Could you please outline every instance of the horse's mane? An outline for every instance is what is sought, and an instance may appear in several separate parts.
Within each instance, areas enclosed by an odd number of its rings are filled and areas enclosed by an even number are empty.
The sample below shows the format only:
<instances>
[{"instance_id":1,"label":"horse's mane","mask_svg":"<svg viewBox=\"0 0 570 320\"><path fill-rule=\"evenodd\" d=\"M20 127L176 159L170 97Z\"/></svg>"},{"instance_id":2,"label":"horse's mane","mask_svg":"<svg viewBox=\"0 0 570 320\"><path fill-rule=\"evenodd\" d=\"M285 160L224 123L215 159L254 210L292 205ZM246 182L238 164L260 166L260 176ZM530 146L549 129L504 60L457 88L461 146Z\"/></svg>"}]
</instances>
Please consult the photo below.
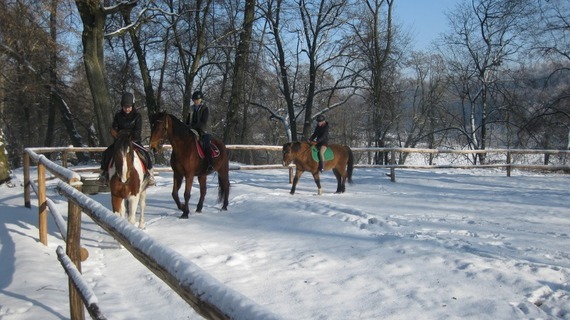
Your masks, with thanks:
<instances>
[{"instance_id":1,"label":"horse's mane","mask_svg":"<svg viewBox=\"0 0 570 320\"><path fill-rule=\"evenodd\" d=\"M127 131L119 131L115 139L114 145L115 145L120 149L126 149L130 144L132 140L131 133Z\"/></svg>"},{"instance_id":2,"label":"horse's mane","mask_svg":"<svg viewBox=\"0 0 570 320\"><path fill-rule=\"evenodd\" d=\"M177 136L183 137L187 136L191 137L190 131L188 127L180 120L175 116L165 111L156 114L153 118L153 123L159 119L164 117L168 115L171 119L173 134Z\"/></svg>"}]
</instances>

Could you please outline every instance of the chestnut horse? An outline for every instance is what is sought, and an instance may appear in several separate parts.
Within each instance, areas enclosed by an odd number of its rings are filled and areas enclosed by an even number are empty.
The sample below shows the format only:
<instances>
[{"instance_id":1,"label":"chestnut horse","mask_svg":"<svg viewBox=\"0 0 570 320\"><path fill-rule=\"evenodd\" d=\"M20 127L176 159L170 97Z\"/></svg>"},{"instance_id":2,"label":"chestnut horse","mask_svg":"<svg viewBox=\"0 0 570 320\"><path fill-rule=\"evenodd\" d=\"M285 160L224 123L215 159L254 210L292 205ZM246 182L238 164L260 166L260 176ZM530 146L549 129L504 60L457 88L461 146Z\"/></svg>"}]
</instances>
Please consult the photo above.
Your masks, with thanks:
<instances>
[{"instance_id":1,"label":"chestnut horse","mask_svg":"<svg viewBox=\"0 0 570 320\"><path fill-rule=\"evenodd\" d=\"M113 156L109 170L109 184L111 192L112 204L113 211L124 218L126 209L124 200L126 199L128 211L128 221L134 225L137 206L140 206L140 219L138 227L144 230L144 212L146 204L146 194L147 182L144 178L144 169L142 160L136 151L129 133L112 131L112 134L116 139L114 143Z\"/></svg>"},{"instance_id":2,"label":"chestnut horse","mask_svg":"<svg viewBox=\"0 0 570 320\"><path fill-rule=\"evenodd\" d=\"M297 166L290 193L294 194L299 179L303 172L308 171L312 173L315 182L318 188L318 194L321 195L323 193L320 182L320 175L318 169L318 161L313 158L312 144L305 142L291 142L283 145L283 165L287 166L293 162ZM338 183L336 193L341 193L345 192L345 185L346 181L352 184L352 176L354 161L352 150L347 146L335 144L331 144L326 147L331 149L335 157L327 161L326 155L323 167L324 171L332 169Z\"/></svg>"},{"instance_id":3,"label":"chestnut horse","mask_svg":"<svg viewBox=\"0 0 570 320\"><path fill-rule=\"evenodd\" d=\"M227 150L224 144L220 141L212 138L211 141L219 150L219 155L213 157L213 169L208 171L206 161L200 157L198 146L200 139L194 134L189 129L186 125L174 116L165 112L161 112L151 116L151 130L150 147L154 150L160 149L164 138L168 140L172 147L172 152L170 163L173 170L173 183L172 196L177 206L182 212L181 218L188 218L189 210L189 203L194 176L197 176L200 187L200 197L197 205L196 212L202 212L203 204L207 189L207 175L217 171L218 175L218 203L223 200L222 210L227 210L230 185L229 178L229 159ZM185 179L184 204L182 205L179 198L178 192L181 186L183 178Z\"/></svg>"}]
</instances>

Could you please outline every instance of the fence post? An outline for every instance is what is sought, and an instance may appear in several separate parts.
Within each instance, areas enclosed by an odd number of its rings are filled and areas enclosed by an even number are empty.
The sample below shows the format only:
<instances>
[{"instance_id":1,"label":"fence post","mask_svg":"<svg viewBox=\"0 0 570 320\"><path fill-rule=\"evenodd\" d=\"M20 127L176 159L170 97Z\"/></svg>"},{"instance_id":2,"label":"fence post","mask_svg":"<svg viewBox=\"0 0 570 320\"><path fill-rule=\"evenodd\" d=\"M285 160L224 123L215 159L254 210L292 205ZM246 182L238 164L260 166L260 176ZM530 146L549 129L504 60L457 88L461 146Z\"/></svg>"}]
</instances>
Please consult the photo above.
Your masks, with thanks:
<instances>
[{"instance_id":1,"label":"fence post","mask_svg":"<svg viewBox=\"0 0 570 320\"><path fill-rule=\"evenodd\" d=\"M66 168L68 167L68 152L67 150L63 150L62 153L62 166Z\"/></svg>"},{"instance_id":2,"label":"fence post","mask_svg":"<svg viewBox=\"0 0 570 320\"><path fill-rule=\"evenodd\" d=\"M512 154L509 150L507 153L506 163L507 165L507 177L510 177L511 175L511 168Z\"/></svg>"},{"instance_id":3,"label":"fence post","mask_svg":"<svg viewBox=\"0 0 570 320\"><path fill-rule=\"evenodd\" d=\"M78 271L81 273L81 248L80 244L81 232L81 208L71 200L68 200L68 222L67 231L66 254L75 265ZM69 292L70 314L70 318L76 320L84 320L84 309L82 299L79 291L75 286L70 277L69 282ZM71 185L76 188L80 187L82 183L76 183Z\"/></svg>"},{"instance_id":4,"label":"fence post","mask_svg":"<svg viewBox=\"0 0 570 320\"><path fill-rule=\"evenodd\" d=\"M24 193L25 207L27 208L31 208L30 195L31 193L30 188L31 190L30 181L30 158L29 154L25 151L24 150L23 156L23 160L24 170L23 175L24 173Z\"/></svg>"},{"instance_id":5,"label":"fence post","mask_svg":"<svg viewBox=\"0 0 570 320\"><path fill-rule=\"evenodd\" d=\"M396 173L394 165L395 165L395 160L396 154L395 150L390 150L391 156L390 162L391 166L390 171L390 176L391 182L396 182Z\"/></svg>"},{"instance_id":6,"label":"fence post","mask_svg":"<svg viewBox=\"0 0 570 320\"><path fill-rule=\"evenodd\" d=\"M38 205L39 215L38 217L39 239L42 244L47 245L47 212L46 189L45 170L45 166L40 162L38 162L38 168L37 166L38 176Z\"/></svg>"}]
</instances>

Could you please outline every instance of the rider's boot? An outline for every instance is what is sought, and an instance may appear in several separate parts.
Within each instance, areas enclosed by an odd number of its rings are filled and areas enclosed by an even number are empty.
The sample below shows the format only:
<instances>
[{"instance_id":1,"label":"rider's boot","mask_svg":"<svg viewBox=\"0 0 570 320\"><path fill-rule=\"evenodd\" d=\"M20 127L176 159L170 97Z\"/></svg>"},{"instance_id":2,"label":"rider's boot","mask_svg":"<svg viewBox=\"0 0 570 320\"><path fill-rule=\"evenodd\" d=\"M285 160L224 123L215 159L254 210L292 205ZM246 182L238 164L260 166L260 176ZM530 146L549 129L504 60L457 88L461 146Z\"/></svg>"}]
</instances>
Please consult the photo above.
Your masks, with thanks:
<instances>
[{"instance_id":1,"label":"rider's boot","mask_svg":"<svg viewBox=\"0 0 570 320\"><path fill-rule=\"evenodd\" d=\"M99 184L103 186L107 186L108 182L108 174L106 170L102 170L99 176L98 180Z\"/></svg>"},{"instance_id":2,"label":"rider's boot","mask_svg":"<svg viewBox=\"0 0 570 320\"><path fill-rule=\"evenodd\" d=\"M147 186L154 186L156 184L154 176L154 170L152 169L148 169L146 175L145 179L146 178L148 182L147 181Z\"/></svg>"},{"instance_id":3,"label":"rider's boot","mask_svg":"<svg viewBox=\"0 0 570 320\"><path fill-rule=\"evenodd\" d=\"M211 150L205 150L205 160L207 171L212 171L214 170L212 157L211 152Z\"/></svg>"}]
</instances>

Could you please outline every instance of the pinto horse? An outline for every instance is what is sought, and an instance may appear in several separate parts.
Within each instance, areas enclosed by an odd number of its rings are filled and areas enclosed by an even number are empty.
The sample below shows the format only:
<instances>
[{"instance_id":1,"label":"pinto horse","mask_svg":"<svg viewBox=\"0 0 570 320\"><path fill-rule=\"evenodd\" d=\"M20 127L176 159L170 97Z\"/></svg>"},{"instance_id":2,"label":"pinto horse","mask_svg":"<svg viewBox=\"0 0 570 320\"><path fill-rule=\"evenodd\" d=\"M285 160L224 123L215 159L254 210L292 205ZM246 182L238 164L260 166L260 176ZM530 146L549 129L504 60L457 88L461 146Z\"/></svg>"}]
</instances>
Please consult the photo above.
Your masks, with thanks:
<instances>
[{"instance_id":1,"label":"pinto horse","mask_svg":"<svg viewBox=\"0 0 570 320\"><path fill-rule=\"evenodd\" d=\"M124 200L127 200L128 214L128 221L134 225L137 206L140 206L140 218L138 227L143 230L145 223L144 216L144 212L146 204L146 194L147 182L144 178L144 169L142 160L136 151L129 133L119 132L112 130L112 134L115 139L113 152L113 156L109 170L109 184L111 192L113 211L124 218L126 209Z\"/></svg>"},{"instance_id":2,"label":"pinto horse","mask_svg":"<svg viewBox=\"0 0 570 320\"><path fill-rule=\"evenodd\" d=\"M318 169L318 161L313 158L312 144L305 142L290 142L283 145L283 165L287 166L293 162L295 163L296 169L290 193L294 195L299 178L306 170L312 173L315 182L318 188L318 193L320 196L323 192L320 182L320 175ZM337 188L336 193L341 193L345 192L345 184L347 180L352 184L352 175L354 164L354 159L352 151L348 146L335 144L331 144L326 146L332 150L334 157L328 161L325 155L323 169L328 170L332 169L337 181Z\"/></svg>"},{"instance_id":3,"label":"pinto horse","mask_svg":"<svg viewBox=\"0 0 570 320\"><path fill-rule=\"evenodd\" d=\"M150 147L154 150L158 150L162 145L163 140L167 139L170 143L172 147L172 152L170 163L173 170L173 183L172 196L177 206L182 212L181 218L188 218L189 210L189 203L194 176L197 176L200 187L200 197L197 205L196 212L202 212L203 204L207 189L207 175L217 171L218 175L218 203L223 200L222 210L227 210L230 185L229 178L229 159L227 150L224 144L220 140L212 139L211 143L215 145L219 151L219 155L213 157L212 169L207 167L206 160L201 158L200 153L200 138L193 134L186 125L174 116L165 112L161 112L151 116L151 130ZM182 184L183 177L185 179L184 204L180 202L178 192Z\"/></svg>"}]
</instances>

